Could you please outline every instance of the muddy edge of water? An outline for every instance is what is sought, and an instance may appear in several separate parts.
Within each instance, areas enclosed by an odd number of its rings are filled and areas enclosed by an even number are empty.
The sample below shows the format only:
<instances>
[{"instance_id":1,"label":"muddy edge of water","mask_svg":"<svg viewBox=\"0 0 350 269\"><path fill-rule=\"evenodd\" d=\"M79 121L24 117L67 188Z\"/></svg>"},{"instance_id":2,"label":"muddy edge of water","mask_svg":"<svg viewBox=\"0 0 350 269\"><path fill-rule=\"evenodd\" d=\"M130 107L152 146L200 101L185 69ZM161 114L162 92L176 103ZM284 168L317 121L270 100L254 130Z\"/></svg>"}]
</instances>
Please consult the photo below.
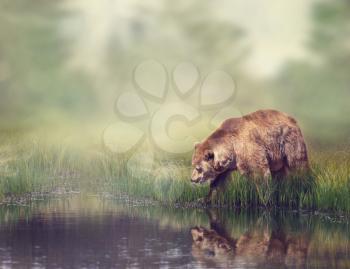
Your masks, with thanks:
<instances>
[{"instance_id":1,"label":"muddy edge of water","mask_svg":"<svg viewBox=\"0 0 350 269\"><path fill-rule=\"evenodd\" d=\"M114 195L109 193L89 194L78 191L58 192L45 193L29 193L19 196L14 195L10 196L7 196L0 201L0 206L19 206L28 207L33 203L40 201L43 201L51 199L60 199L71 198L75 196L88 197L98 197L99 199L114 200L121 204L136 206L163 207L167 207L189 209L201 209L205 210L210 209L218 209L238 211L247 210L272 212L275 210L282 210L287 213L297 213L305 215L310 215L317 216L333 223L350 223L350 216L349 212L338 212L302 209L293 209L281 207L266 207L262 206L256 207L241 207L225 205L210 205L195 201L188 203L166 203L150 199L142 199L124 194L125 195Z\"/></svg>"}]
</instances>

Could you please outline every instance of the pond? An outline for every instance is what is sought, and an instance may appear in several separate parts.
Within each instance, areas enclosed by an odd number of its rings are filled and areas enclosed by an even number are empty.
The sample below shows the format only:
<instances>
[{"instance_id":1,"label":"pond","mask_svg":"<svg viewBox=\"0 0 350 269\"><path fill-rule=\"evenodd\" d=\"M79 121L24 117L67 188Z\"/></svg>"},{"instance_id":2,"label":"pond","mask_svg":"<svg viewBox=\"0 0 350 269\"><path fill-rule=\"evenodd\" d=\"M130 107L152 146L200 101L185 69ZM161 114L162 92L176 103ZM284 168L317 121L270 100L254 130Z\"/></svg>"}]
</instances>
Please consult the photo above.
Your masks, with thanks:
<instances>
[{"instance_id":1,"label":"pond","mask_svg":"<svg viewBox=\"0 0 350 269\"><path fill-rule=\"evenodd\" d=\"M346 219L339 216L334 218L326 215L295 212L256 210L204 209L196 208L173 208L141 202L126 202L122 199L109 199L92 196L74 195L65 197L53 198L33 202L28 206L6 205L0 206L0 268L7 268L350 268L350 238L349 225Z\"/></svg>"}]
</instances>

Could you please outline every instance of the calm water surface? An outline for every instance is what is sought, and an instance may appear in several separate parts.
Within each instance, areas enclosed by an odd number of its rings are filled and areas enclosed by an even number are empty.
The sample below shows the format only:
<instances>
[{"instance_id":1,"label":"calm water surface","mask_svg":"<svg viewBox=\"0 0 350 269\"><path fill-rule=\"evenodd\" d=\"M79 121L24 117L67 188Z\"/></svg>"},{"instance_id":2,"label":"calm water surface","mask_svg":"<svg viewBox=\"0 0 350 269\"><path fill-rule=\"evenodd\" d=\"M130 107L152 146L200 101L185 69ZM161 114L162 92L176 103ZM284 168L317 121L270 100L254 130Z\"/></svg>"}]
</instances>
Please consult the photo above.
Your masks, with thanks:
<instances>
[{"instance_id":1,"label":"calm water surface","mask_svg":"<svg viewBox=\"0 0 350 269\"><path fill-rule=\"evenodd\" d=\"M343 217L331 218L327 216L303 214L296 212L259 212L243 211L187 209L180 208L176 209L138 204L128 204L115 200L100 199L96 197L87 197L76 196L35 202L28 206L0 206L0 268L350 268L349 224Z\"/></svg>"}]
</instances>

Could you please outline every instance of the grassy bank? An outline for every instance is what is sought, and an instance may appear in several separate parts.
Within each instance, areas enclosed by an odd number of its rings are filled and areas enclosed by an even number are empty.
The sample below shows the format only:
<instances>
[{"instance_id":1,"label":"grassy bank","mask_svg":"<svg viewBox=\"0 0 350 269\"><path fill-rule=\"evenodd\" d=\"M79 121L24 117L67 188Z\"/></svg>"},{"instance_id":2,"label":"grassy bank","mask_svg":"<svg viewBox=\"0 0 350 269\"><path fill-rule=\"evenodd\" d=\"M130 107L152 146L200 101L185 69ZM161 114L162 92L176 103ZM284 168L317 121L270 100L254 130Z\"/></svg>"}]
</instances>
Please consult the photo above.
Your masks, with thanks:
<instances>
[{"instance_id":1,"label":"grassy bank","mask_svg":"<svg viewBox=\"0 0 350 269\"><path fill-rule=\"evenodd\" d=\"M301 178L296 177L283 180L271 180L268 185L257 184L241 176L237 173L232 173L232 178L225 191L214 200L214 204L242 207L267 206L277 206L293 208L311 209L329 211L350 212L350 152L311 152L311 164L313 172L310 176ZM122 192L138 197L146 197L164 202L177 203L190 203L206 195L209 189L206 185L192 185L190 181L191 167L187 166L191 160L166 163L159 162L152 172L140 175L137 171L143 169L141 164L135 164L133 169L127 169L127 161L110 155L101 160L103 174L115 193Z\"/></svg>"},{"instance_id":2,"label":"grassy bank","mask_svg":"<svg viewBox=\"0 0 350 269\"><path fill-rule=\"evenodd\" d=\"M193 202L206 195L209 186L193 186L190 182L189 178L191 170L189 166L190 156L170 161L156 156L156 161L151 165L147 164L147 154L131 162L132 157L116 155L99 149L89 150L66 145L54 146L50 143L39 142L35 141L25 142L7 140L0 146L0 194L2 198L10 196L20 196L24 194L36 192L65 192L75 190L93 192L108 192L116 195L123 194L139 198L147 198L171 204L179 203L183 204ZM314 209L328 211L350 212L350 152L318 152L312 151L311 156L313 175L307 178L297 178L281 181L271 181L268 186L257 185L235 173L225 191L212 202L222 205L245 207L266 205L293 208Z\"/></svg>"}]
</instances>

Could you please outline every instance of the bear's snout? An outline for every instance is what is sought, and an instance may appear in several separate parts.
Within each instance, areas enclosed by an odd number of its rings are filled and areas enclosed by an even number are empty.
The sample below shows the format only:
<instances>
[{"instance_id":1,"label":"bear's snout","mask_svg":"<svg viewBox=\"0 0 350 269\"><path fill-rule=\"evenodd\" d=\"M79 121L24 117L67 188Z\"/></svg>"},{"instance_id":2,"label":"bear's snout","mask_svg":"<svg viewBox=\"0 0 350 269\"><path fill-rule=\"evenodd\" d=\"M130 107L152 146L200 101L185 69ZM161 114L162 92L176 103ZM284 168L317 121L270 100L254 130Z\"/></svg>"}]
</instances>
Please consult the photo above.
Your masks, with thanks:
<instances>
[{"instance_id":1,"label":"bear's snout","mask_svg":"<svg viewBox=\"0 0 350 269\"><path fill-rule=\"evenodd\" d=\"M200 175L196 169L194 169L191 176L191 182L194 183L200 183L203 178L204 177Z\"/></svg>"},{"instance_id":2,"label":"bear's snout","mask_svg":"<svg viewBox=\"0 0 350 269\"><path fill-rule=\"evenodd\" d=\"M195 179L191 178L191 182L194 183L199 183L201 180L201 178L197 178Z\"/></svg>"}]
</instances>

